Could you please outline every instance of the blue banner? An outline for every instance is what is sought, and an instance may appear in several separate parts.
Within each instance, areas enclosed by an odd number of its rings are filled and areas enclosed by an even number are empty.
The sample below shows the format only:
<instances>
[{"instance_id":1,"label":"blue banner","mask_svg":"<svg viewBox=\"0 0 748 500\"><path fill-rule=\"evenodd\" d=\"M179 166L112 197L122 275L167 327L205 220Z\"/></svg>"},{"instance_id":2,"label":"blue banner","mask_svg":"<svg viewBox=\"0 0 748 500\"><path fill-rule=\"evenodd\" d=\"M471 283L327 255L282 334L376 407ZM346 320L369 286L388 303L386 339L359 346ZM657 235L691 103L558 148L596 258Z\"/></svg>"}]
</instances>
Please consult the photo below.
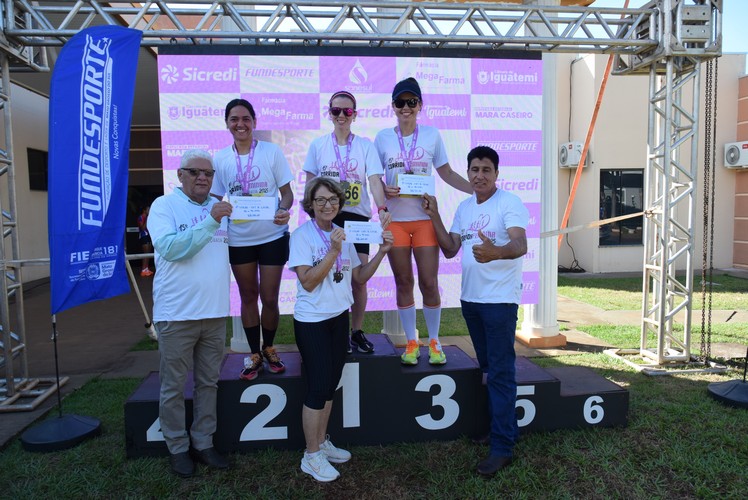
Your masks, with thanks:
<instances>
[{"instance_id":1,"label":"blue banner","mask_svg":"<svg viewBox=\"0 0 748 500\"><path fill-rule=\"evenodd\" d=\"M130 126L141 31L115 26L99 26L83 30L65 44L55 64L51 84L49 127L49 163L48 186L49 242L51 265L51 309L52 315L75 306L129 292L124 254L125 217L127 199Z\"/></svg>"}]
</instances>

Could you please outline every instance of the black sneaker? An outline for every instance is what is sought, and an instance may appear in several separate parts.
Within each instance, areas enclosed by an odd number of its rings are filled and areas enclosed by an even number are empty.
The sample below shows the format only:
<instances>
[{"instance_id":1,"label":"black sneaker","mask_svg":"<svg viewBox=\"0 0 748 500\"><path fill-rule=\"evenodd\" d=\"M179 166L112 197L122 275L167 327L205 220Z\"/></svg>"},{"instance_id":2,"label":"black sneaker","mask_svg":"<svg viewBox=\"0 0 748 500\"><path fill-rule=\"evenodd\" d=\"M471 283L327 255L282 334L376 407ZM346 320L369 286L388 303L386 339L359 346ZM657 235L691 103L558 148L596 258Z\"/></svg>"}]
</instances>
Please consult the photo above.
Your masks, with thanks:
<instances>
[{"instance_id":1,"label":"black sneaker","mask_svg":"<svg viewBox=\"0 0 748 500\"><path fill-rule=\"evenodd\" d=\"M349 336L347 343L347 354L352 354L352 345L350 337Z\"/></svg>"},{"instance_id":2,"label":"black sneaker","mask_svg":"<svg viewBox=\"0 0 748 500\"><path fill-rule=\"evenodd\" d=\"M351 332L351 345L356 347L359 352L366 353L370 353L374 352L374 346L371 342L367 340L363 331L361 330L356 330Z\"/></svg>"}]
</instances>

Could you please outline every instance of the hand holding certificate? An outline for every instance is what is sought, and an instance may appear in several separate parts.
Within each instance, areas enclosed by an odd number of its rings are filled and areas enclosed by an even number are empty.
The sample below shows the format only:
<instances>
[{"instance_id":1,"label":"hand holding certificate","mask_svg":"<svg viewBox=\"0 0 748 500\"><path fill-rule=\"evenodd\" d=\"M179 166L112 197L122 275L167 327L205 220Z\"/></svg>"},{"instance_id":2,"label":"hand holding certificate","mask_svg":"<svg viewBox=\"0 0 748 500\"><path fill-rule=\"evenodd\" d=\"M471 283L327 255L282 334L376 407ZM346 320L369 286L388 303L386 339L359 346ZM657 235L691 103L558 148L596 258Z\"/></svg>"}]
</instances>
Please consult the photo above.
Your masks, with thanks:
<instances>
[{"instance_id":1,"label":"hand holding certificate","mask_svg":"<svg viewBox=\"0 0 748 500\"><path fill-rule=\"evenodd\" d=\"M262 196L229 196L228 200L232 207L232 220L273 220L277 209L277 198L270 196L266 197Z\"/></svg>"},{"instance_id":2,"label":"hand holding certificate","mask_svg":"<svg viewBox=\"0 0 748 500\"><path fill-rule=\"evenodd\" d=\"M398 174L397 177L397 186L400 187L400 196L415 196L419 197L426 193L426 194L435 195L435 178L430 175Z\"/></svg>"},{"instance_id":3,"label":"hand holding certificate","mask_svg":"<svg viewBox=\"0 0 748 500\"><path fill-rule=\"evenodd\" d=\"M377 222L367 222L345 221L344 225L344 229L346 237L345 241L348 243L360 243L381 244L383 240L382 235L382 230L381 225Z\"/></svg>"}]
</instances>

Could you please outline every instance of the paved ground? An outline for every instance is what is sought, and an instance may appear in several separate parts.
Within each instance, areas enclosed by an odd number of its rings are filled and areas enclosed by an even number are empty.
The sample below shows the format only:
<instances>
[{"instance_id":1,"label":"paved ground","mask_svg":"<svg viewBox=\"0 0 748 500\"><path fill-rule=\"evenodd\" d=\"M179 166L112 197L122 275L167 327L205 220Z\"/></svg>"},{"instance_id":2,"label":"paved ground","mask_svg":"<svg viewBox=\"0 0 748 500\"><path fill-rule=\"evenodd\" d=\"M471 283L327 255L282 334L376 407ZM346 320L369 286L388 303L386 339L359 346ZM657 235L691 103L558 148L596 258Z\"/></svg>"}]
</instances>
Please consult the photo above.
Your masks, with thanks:
<instances>
[{"instance_id":1,"label":"paved ground","mask_svg":"<svg viewBox=\"0 0 748 500\"><path fill-rule=\"evenodd\" d=\"M150 372L158 370L158 351L131 352L130 348L145 336L144 316L136 294L130 294L73 308L58 315L57 323L60 376L69 378L60 391L63 397L95 377L114 378L128 377L143 378ZM569 329L562 332L567 338L567 346L559 349L531 349L521 344L516 345L517 354L526 357L571 355L583 352L598 351L611 346L574 328L578 325L610 323L640 325L640 311L608 311L563 297L558 297L558 325ZM51 384L55 375L54 348L51 339L52 325L49 313L50 301L48 283L43 283L26 289L23 307L26 325L27 355L29 376ZM56 412L58 393L54 393L33 411L13 412L0 412L0 449L21 432L52 409ZM138 278L139 288L148 314L152 311L151 288L152 278ZM457 345L470 355L474 353L469 337L465 336L442 337L444 345ZM732 311L713 311L713 322L724 321ZM730 321L748 322L748 311L740 311ZM279 346L279 351L295 350L295 345ZM15 304L11 308L11 324L16 319ZM743 277L748 277L748 272L735 272ZM0 376L6 377L5 371L0 369Z\"/></svg>"}]
</instances>

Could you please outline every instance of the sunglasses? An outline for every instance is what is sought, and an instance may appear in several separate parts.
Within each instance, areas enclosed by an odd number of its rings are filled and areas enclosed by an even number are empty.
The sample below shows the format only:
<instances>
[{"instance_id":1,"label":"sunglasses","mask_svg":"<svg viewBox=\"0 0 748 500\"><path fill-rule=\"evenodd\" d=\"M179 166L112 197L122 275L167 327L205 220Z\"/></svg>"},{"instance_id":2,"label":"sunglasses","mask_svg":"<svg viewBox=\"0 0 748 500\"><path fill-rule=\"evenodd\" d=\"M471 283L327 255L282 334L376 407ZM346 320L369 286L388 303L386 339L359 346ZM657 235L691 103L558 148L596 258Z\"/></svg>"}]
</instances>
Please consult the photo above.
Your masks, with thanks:
<instances>
[{"instance_id":1,"label":"sunglasses","mask_svg":"<svg viewBox=\"0 0 748 500\"><path fill-rule=\"evenodd\" d=\"M355 111L353 108L349 108L331 107L329 110L330 114L335 117L339 116L342 112L347 117L348 117L352 116Z\"/></svg>"},{"instance_id":2,"label":"sunglasses","mask_svg":"<svg viewBox=\"0 0 748 500\"><path fill-rule=\"evenodd\" d=\"M408 99L395 99L393 102L396 108L400 109L402 108L407 104L409 108L415 108L418 104L421 101L417 98L412 98Z\"/></svg>"},{"instance_id":3,"label":"sunglasses","mask_svg":"<svg viewBox=\"0 0 748 500\"><path fill-rule=\"evenodd\" d=\"M192 177L198 178L200 174L204 174L207 178L211 178L215 175L215 170L206 170L195 168L179 168L183 171L187 172Z\"/></svg>"}]
</instances>

